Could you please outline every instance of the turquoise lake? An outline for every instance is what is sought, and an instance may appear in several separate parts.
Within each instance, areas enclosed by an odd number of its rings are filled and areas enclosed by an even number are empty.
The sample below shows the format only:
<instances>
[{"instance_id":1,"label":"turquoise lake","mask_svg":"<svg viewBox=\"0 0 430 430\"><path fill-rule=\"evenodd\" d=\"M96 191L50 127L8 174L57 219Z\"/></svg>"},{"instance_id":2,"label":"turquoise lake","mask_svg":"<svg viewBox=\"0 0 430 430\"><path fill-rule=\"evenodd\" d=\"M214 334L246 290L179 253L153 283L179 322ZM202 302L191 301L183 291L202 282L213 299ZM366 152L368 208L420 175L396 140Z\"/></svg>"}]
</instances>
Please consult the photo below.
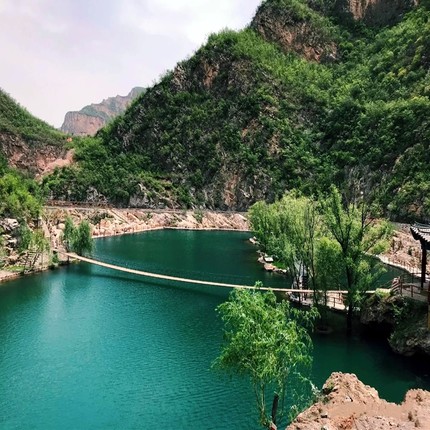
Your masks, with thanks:
<instances>
[{"instance_id":1,"label":"turquoise lake","mask_svg":"<svg viewBox=\"0 0 430 430\"><path fill-rule=\"evenodd\" d=\"M252 392L247 381L238 377L230 378L211 369L211 363L219 353L222 340L222 326L214 308L228 297L229 290L150 280L82 263L78 263L52 271L16 280L0 286L0 429L189 429L198 427L217 430L258 428ZM247 233L164 230L97 240L94 256L108 262L143 270L154 271L176 276L252 285L257 279L272 287L289 287L289 280L279 275L265 273L257 262L256 248L249 243ZM362 381L377 388L381 396L391 401L400 401L408 389L416 387L430 389L430 372L425 362L408 360L392 353L384 341L366 338L358 333L346 341L341 318L337 322L342 328L327 336L314 334L314 355L313 382L320 387L333 370L356 373ZM387 280L395 271L385 275Z\"/></svg>"}]
</instances>

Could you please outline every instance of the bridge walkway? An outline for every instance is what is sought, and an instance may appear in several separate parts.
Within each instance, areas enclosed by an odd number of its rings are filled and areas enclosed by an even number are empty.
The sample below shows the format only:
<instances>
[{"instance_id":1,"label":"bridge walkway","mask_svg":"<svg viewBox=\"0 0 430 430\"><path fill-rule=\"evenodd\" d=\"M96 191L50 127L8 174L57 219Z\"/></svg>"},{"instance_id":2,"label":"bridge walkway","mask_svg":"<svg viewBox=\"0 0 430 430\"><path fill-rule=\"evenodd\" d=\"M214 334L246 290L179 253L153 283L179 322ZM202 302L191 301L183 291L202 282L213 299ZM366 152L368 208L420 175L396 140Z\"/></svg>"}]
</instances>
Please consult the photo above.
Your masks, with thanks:
<instances>
[{"instance_id":1,"label":"bridge walkway","mask_svg":"<svg viewBox=\"0 0 430 430\"><path fill-rule=\"evenodd\" d=\"M279 292L286 294L292 301L296 301L306 305L312 305L312 300L313 290L276 288L264 287L258 287L247 285L243 285L195 279L178 277L128 268L85 257L72 253L56 251L70 258L75 259L92 264L114 270L141 276L184 283L216 287L242 289ZM346 310L343 298L347 291L339 290L327 291L327 303L328 307L338 310ZM366 291L366 294L372 294L376 291Z\"/></svg>"}]
</instances>

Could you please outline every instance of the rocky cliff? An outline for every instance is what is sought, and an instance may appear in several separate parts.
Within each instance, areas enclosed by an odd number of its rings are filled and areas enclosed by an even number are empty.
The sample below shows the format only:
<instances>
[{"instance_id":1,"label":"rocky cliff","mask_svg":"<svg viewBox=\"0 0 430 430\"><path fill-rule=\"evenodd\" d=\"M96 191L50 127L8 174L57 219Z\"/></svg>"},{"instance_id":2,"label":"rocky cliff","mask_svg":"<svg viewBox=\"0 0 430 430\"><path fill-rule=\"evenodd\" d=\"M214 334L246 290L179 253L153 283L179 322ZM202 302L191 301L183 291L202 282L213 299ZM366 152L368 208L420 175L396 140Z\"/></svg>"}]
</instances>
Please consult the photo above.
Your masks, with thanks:
<instances>
[{"instance_id":1,"label":"rocky cliff","mask_svg":"<svg viewBox=\"0 0 430 430\"><path fill-rule=\"evenodd\" d=\"M416 289L415 294L421 300L414 300L409 297L399 295L385 294L376 294L367 300L360 317L362 324L367 325L373 331L379 329L388 335L388 342L393 351L404 356L411 356L415 355L430 356L430 333L427 326L427 307L425 295L421 295ZM411 287L405 288L405 295Z\"/></svg>"},{"instance_id":2,"label":"rocky cliff","mask_svg":"<svg viewBox=\"0 0 430 430\"><path fill-rule=\"evenodd\" d=\"M336 12L353 19L356 21L363 21L366 25L375 26L382 26L391 25L401 19L405 12L409 11L413 7L418 5L418 0L338 0L336 4Z\"/></svg>"},{"instance_id":3,"label":"rocky cliff","mask_svg":"<svg viewBox=\"0 0 430 430\"><path fill-rule=\"evenodd\" d=\"M108 122L118 115L124 112L133 100L145 91L145 89L140 87L136 87L131 90L129 94L125 96L118 95L114 97L110 97L104 100L100 103L88 105L79 111L67 112L62 126L61 127L61 131L72 135L83 136L92 136Z\"/></svg>"},{"instance_id":4,"label":"rocky cliff","mask_svg":"<svg viewBox=\"0 0 430 430\"><path fill-rule=\"evenodd\" d=\"M72 153L66 148L65 144L58 144L29 141L25 139L21 136L8 133L0 133L0 147L10 166L29 173L32 176L38 177L51 171L56 167L62 167L70 164L72 160Z\"/></svg>"},{"instance_id":5,"label":"rocky cliff","mask_svg":"<svg viewBox=\"0 0 430 430\"><path fill-rule=\"evenodd\" d=\"M430 409L430 392L419 389L410 390L406 393L404 401L399 405L388 402L380 398L377 391L373 388L364 384L353 374L333 373L323 386L321 400L302 413L288 426L287 430L358 430L421 429L429 429Z\"/></svg>"},{"instance_id":6,"label":"rocky cliff","mask_svg":"<svg viewBox=\"0 0 430 430\"><path fill-rule=\"evenodd\" d=\"M276 43L285 52L295 52L301 55L308 60L319 61L336 61L338 48L333 39L335 31L330 21L311 8L302 7L298 7L296 3L286 1L268 2L263 3L259 8L251 24L251 28L255 29L265 40Z\"/></svg>"}]
</instances>

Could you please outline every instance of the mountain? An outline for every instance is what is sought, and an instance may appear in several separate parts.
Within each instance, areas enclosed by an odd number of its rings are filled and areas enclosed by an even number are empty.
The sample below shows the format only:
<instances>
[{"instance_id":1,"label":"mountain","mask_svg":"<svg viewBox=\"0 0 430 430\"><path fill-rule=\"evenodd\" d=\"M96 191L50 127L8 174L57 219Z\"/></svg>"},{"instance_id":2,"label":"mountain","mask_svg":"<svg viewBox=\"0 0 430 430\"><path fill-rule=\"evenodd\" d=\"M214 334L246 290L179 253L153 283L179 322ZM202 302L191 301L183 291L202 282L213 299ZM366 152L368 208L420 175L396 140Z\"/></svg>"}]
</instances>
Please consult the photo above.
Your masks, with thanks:
<instances>
[{"instance_id":1,"label":"mountain","mask_svg":"<svg viewBox=\"0 0 430 430\"><path fill-rule=\"evenodd\" d=\"M34 176L42 173L47 170L52 163L63 164L61 160L65 161L67 153L66 142L67 137L63 134L46 123L35 117L22 107L5 92L0 89L0 158L5 158L10 166L17 168Z\"/></svg>"},{"instance_id":2,"label":"mountain","mask_svg":"<svg viewBox=\"0 0 430 430\"><path fill-rule=\"evenodd\" d=\"M151 207L170 206L202 206L210 208L245 210L258 199L272 201L288 190L297 189L306 194L325 192L331 183L366 194L370 194L388 216L399 219L430 217L430 176L429 165L430 117L430 15L426 0L418 4L407 0L267 0L262 3L249 27L239 32L226 30L214 36L189 59L180 63L118 117L98 132L97 137L76 148L76 165L57 172L45 181L45 186L58 198L88 199L90 194L105 197L114 204Z\"/></svg>"},{"instance_id":3,"label":"mountain","mask_svg":"<svg viewBox=\"0 0 430 430\"><path fill-rule=\"evenodd\" d=\"M61 129L65 133L78 136L91 136L95 135L97 131L105 125L111 120L126 110L126 109L132 101L145 91L145 89L140 87L134 87L127 96L120 96L110 97L97 104L93 104L86 106L79 111L67 112Z\"/></svg>"}]
</instances>

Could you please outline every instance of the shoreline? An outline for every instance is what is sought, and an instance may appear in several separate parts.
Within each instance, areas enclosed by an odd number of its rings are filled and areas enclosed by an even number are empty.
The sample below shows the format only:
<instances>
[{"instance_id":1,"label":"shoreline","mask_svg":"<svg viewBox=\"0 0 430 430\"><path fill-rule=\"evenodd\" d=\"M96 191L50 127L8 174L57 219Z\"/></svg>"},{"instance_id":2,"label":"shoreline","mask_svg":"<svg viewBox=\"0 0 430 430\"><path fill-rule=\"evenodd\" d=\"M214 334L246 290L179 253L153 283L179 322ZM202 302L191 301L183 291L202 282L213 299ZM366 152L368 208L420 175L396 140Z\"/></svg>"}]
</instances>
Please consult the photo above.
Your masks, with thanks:
<instances>
[{"instance_id":1,"label":"shoreline","mask_svg":"<svg viewBox=\"0 0 430 430\"><path fill-rule=\"evenodd\" d=\"M136 234L154 231L163 230L170 230L193 231L215 231L238 232L242 232L251 233L251 230L247 229L221 228L223 227L204 228L192 227L174 227L162 226L160 227L153 227L145 229L133 231L120 232L116 233L112 233L100 235L92 235L92 239L97 239L111 237L119 236Z\"/></svg>"},{"instance_id":2,"label":"shoreline","mask_svg":"<svg viewBox=\"0 0 430 430\"><path fill-rule=\"evenodd\" d=\"M46 206L44 210L44 215L42 219L42 227L46 237L50 239L51 249L61 248L61 238L65 219L70 216L76 224L86 219L91 225L93 239L126 235L161 230L206 231L232 231L245 232L252 235L245 212L233 212L205 211L200 213L194 210L187 210L163 211L158 209L150 210L146 209L114 208L105 209L97 208L83 208ZM395 224L395 232L390 249L382 255L376 256L382 263L398 268L412 275L417 275L417 258L420 254L419 244L410 236L408 225ZM5 270L0 270L0 284L28 274ZM53 269L50 264L29 273L30 274Z\"/></svg>"},{"instance_id":3,"label":"shoreline","mask_svg":"<svg viewBox=\"0 0 430 430\"><path fill-rule=\"evenodd\" d=\"M48 237L51 245L51 250L61 248L61 237L65 219L69 216L77 223L86 220L91 224L93 240L108 237L128 235L161 230L208 231L250 232L247 220L243 213L235 212L217 212L205 211L198 220L194 211L164 211L157 210L153 212L147 210L133 209L102 209L51 207L45 207L45 212L42 221L42 227L46 237ZM60 260L59 264L54 266L48 264L26 273L16 271L0 270L0 285L18 278L56 269L65 264L66 260ZM92 221L101 213L105 216L96 223ZM45 261L50 261L47 257Z\"/></svg>"}]
</instances>

